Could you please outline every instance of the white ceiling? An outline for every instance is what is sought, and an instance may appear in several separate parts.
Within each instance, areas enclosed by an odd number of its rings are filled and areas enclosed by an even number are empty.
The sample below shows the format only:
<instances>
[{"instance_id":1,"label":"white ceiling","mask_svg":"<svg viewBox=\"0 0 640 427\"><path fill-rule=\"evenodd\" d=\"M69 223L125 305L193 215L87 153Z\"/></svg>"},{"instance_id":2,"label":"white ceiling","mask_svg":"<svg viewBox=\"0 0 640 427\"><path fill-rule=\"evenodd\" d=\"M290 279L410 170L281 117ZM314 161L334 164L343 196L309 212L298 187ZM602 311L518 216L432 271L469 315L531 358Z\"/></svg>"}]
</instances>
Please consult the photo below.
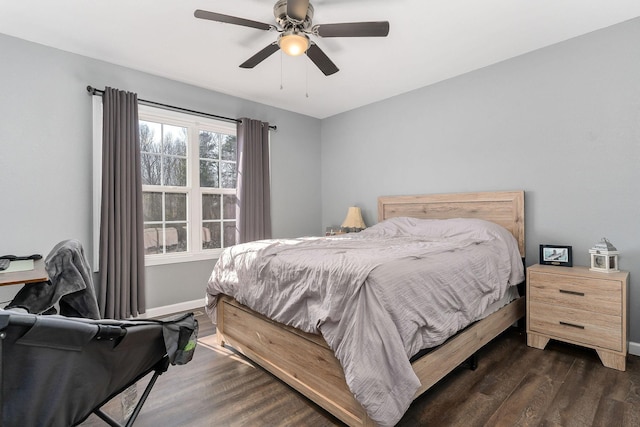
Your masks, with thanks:
<instances>
[{"instance_id":1,"label":"white ceiling","mask_svg":"<svg viewBox=\"0 0 640 427\"><path fill-rule=\"evenodd\" d=\"M237 66L276 39L278 33L193 18L194 9L201 9L273 24L273 0L20 0L3 2L0 6L0 32L9 35L250 100L319 118L323 118L424 86L583 34L640 16L640 0L311 0L315 8L314 24L384 20L390 21L390 32L387 38L312 38L341 70L326 78L307 57L289 57L278 52L250 71Z\"/></svg>"}]
</instances>

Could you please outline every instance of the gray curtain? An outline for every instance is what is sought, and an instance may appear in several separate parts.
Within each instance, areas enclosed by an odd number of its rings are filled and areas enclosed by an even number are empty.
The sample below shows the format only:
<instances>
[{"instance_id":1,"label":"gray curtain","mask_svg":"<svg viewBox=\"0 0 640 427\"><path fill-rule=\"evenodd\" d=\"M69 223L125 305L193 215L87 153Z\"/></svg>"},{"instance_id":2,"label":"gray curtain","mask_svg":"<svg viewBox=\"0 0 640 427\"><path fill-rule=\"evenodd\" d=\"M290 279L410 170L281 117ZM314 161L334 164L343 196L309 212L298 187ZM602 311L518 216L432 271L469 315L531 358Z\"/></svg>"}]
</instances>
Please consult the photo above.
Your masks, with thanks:
<instances>
[{"instance_id":1,"label":"gray curtain","mask_svg":"<svg viewBox=\"0 0 640 427\"><path fill-rule=\"evenodd\" d=\"M236 216L237 222L237 243L243 243L263 239L271 238L270 172L269 167L269 127L268 123L246 118L242 118L239 122L237 128L238 157L237 208Z\"/></svg>"},{"instance_id":2,"label":"gray curtain","mask_svg":"<svg viewBox=\"0 0 640 427\"><path fill-rule=\"evenodd\" d=\"M137 94L106 87L103 96L102 192L101 211L99 281L99 301L100 313L103 318L123 319L145 313L143 224L142 207L142 186L140 166L139 132Z\"/></svg>"}]
</instances>

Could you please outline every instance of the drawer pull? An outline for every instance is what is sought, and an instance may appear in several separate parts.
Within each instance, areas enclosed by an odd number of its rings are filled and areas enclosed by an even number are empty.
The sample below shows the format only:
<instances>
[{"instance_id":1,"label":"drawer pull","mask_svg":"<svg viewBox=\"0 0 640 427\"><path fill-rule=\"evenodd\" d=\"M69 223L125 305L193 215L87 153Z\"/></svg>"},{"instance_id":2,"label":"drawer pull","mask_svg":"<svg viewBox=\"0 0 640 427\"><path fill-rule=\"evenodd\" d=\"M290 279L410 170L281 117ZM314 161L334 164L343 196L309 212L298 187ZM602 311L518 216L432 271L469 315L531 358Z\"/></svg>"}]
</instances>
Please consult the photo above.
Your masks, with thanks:
<instances>
[{"instance_id":1,"label":"drawer pull","mask_svg":"<svg viewBox=\"0 0 640 427\"><path fill-rule=\"evenodd\" d=\"M585 329L585 327L583 326L570 323L560 321L559 323L560 325L572 327L580 329Z\"/></svg>"},{"instance_id":2,"label":"drawer pull","mask_svg":"<svg viewBox=\"0 0 640 427\"><path fill-rule=\"evenodd\" d=\"M559 292L562 293L574 295L579 296L585 296L585 293L581 292L571 291L560 289Z\"/></svg>"}]
</instances>

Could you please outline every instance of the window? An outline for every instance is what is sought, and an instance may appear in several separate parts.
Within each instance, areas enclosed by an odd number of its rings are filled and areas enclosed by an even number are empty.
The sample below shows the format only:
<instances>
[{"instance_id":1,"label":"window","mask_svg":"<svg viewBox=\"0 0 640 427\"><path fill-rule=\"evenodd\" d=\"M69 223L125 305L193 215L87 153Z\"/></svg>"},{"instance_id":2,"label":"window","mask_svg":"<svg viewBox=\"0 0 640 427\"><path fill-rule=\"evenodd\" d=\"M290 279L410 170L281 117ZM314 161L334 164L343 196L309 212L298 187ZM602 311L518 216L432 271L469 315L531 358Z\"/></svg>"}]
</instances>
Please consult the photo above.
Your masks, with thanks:
<instances>
[{"instance_id":1,"label":"window","mask_svg":"<svg viewBox=\"0 0 640 427\"><path fill-rule=\"evenodd\" d=\"M236 211L237 151L236 128L233 124L140 105L139 110L141 165L143 192L144 239L148 265L216 257L221 249L235 244L236 226L235 215Z\"/></svg>"}]
</instances>

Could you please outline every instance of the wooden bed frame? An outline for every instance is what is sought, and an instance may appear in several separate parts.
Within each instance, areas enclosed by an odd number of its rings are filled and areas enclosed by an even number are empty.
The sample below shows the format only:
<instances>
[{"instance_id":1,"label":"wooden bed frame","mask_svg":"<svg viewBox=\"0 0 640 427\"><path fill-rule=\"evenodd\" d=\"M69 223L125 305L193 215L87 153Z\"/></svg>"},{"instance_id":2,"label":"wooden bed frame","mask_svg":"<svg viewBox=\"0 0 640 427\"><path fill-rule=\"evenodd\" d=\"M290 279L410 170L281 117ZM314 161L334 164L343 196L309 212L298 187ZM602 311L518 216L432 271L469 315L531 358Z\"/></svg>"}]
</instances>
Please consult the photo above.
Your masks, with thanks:
<instances>
[{"instance_id":1,"label":"wooden bed frame","mask_svg":"<svg viewBox=\"0 0 640 427\"><path fill-rule=\"evenodd\" d=\"M217 334L219 345L229 345L270 372L350 426L371 426L375 425L348 389L341 366L322 336L307 333L273 321L240 304L231 297L221 295L217 307ZM486 219L504 226L516 237L523 259L525 254L524 233L524 191L510 191L506 192L494 192L382 197L378 198L378 221L399 216L438 219L461 217ZM413 398L421 394L466 360L478 350L524 316L524 297L521 297L462 331L437 348L411 364L422 385Z\"/></svg>"}]
</instances>

